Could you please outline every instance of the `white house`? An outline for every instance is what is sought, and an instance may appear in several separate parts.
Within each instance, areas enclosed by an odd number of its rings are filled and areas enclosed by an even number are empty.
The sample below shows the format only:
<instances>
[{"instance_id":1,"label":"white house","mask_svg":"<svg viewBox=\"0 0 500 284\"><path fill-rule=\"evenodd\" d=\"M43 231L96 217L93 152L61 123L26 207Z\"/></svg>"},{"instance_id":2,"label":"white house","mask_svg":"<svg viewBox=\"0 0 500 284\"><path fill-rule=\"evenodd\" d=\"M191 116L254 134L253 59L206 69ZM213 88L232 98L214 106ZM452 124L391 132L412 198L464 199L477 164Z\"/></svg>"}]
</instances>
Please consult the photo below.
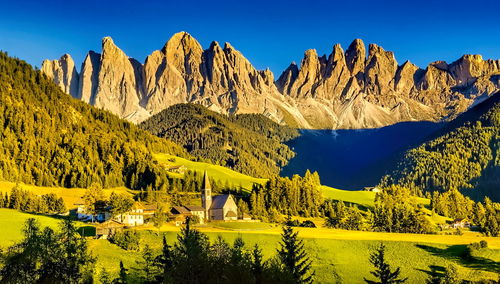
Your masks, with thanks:
<instances>
[{"instance_id":1,"label":"white house","mask_svg":"<svg viewBox=\"0 0 500 284\"><path fill-rule=\"evenodd\" d=\"M116 216L114 219L115 220L125 225L130 226L139 226L144 224L144 206L140 203L136 202L133 206L131 210L125 213Z\"/></svg>"}]
</instances>

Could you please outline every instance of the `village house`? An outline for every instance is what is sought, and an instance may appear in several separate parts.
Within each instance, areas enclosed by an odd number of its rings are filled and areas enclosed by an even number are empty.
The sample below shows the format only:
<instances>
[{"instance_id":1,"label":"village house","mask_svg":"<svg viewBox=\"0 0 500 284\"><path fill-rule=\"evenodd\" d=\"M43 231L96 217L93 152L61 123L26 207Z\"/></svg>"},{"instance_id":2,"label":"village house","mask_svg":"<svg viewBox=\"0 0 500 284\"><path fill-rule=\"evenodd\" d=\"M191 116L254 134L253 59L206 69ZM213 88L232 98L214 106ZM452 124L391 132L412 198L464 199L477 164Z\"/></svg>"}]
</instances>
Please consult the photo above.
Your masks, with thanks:
<instances>
[{"instance_id":1,"label":"village house","mask_svg":"<svg viewBox=\"0 0 500 284\"><path fill-rule=\"evenodd\" d=\"M83 221L92 221L93 217L93 215L86 212L86 208L84 200L81 198L79 198L74 204L76 207L75 212L74 210L77 219Z\"/></svg>"},{"instance_id":2,"label":"village house","mask_svg":"<svg viewBox=\"0 0 500 284\"><path fill-rule=\"evenodd\" d=\"M184 207L190 212L191 216L197 216L199 219L200 223L204 223L205 221L205 210L203 207L194 205L189 205Z\"/></svg>"},{"instance_id":3,"label":"village house","mask_svg":"<svg viewBox=\"0 0 500 284\"><path fill-rule=\"evenodd\" d=\"M191 216L191 212L186 208L182 206L173 206L170 212L173 216L174 222L176 226L180 226L181 224L185 223L187 217Z\"/></svg>"},{"instance_id":4,"label":"village house","mask_svg":"<svg viewBox=\"0 0 500 284\"><path fill-rule=\"evenodd\" d=\"M113 235L116 232L123 229L124 225L114 220L108 220L108 221L101 223L96 226L96 238L101 238L106 239Z\"/></svg>"},{"instance_id":5,"label":"village house","mask_svg":"<svg viewBox=\"0 0 500 284\"><path fill-rule=\"evenodd\" d=\"M182 165L174 165L166 167L167 171L174 173L183 174L185 173L187 169L186 166Z\"/></svg>"},{"instance_id":6,"label":"village house","mask_svg":"<svg viewBox=\"0 0 500 284\"><path fill-rule=\"evenodd\" d=\"M132 208L132 209L125 213L116 216L114 219L115 220L125 225L130 226L139 226L144 224L144 209L145 207L139 202L135 202Z\"/></svg>"},{"instance_id":7,"label":"village house","mask_svg":"<svg viewBox=\"0 0 500 284\"><path fill-rule=\"evenodd\" d=\"M452 222L451 227L456 229L461 228L470 228L470 223L467 219L463 218L460 218L456 219Z\"/></svg>"}]
</instances>

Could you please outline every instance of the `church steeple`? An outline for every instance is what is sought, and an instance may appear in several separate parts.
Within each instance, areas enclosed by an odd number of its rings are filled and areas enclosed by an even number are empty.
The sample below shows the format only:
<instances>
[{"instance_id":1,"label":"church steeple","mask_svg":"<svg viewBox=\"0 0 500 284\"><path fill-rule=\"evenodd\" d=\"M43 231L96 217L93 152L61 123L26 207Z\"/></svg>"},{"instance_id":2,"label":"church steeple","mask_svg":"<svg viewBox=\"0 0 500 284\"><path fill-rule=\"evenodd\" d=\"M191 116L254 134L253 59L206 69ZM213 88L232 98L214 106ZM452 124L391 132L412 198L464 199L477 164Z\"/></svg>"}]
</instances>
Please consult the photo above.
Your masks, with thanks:
<instances>
[{"instance_id":1,"label":"church steeple","mask_svg":"<svg viewBox=\"0 0 500 284\"><path fill-rule=\"evenodd\" d=\"M208 221L209 219L209 213L212 204L211 187L208 175L206 170L205 169L202 184L201 193L202 191L202 206L205 210L205 217Z\"/></svg>"}]
</instances>

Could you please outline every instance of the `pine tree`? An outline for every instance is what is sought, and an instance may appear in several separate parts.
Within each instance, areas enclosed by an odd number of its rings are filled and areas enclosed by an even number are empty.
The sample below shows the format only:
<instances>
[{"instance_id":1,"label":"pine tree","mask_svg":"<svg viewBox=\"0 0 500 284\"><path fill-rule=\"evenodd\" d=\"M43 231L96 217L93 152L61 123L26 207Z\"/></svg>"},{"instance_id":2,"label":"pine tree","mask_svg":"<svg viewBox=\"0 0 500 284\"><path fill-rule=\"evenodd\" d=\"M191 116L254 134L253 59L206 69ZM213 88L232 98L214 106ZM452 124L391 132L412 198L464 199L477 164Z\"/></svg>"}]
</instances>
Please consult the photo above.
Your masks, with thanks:
<instances>
[{"instance_id":1,"label":"pine tree","mask_svg":"<svg viewBox=\"0 0 500 284\"><path fill-rule=\"evenodd\" d=\"M252 272L255 278L255 283L257 284L261 284L262 282L263 272L264 268L262 250L256 243L252 252L253 261L252 262Z\"/></svg>"},{"instance_id":2,"label":"pine tree","mask_svg":"<svg viewBox=\"0 0 500 284\"><path fill-rule=\"evenodd\" d=\"M164 234L163 238L163 242L162 253L158 256L157 256L155 260L155 264L158 269L160 273L157 277L157 282L162 283L169 283L171 279L173 264L173 255L170 247L167 242L166 236Z\"/></svg>"},{"instance_id":3,"label":"pine tree","mask_svg":"<svg viewBox=\"0 0 500 284\"><path fill-rule=\"evenodd\" d=\"M405 282L408 278L398 279L400 274L400 270L399 266L395 271L391 271L390 265L386 262L385 255L385 246L381 243L379 247L370 256L370 261L376 270L369 272L379 280L377 281L368 280L364 278L365 282L372 284L390 284L401 283Z\"/></svg>"},{"instance_id":4,"label":"pine tree","mask_svg":"<svg viewBox=\"0 0 500 284\"><path fill-rule=\"evenodd\" d=\"M454 265L449 265L446 269L444 277L443 282L447 284L458 284L462 282L458 275L457 267Z\"/></svg>"},{"instance_id":5,"label":"pine tree","mask_svg":"<svg viewBox=\"0 0 500 284\"><path fill-rule=\"evenodd\" d=\"M104 267L103 267L100 273L99 278L100 282L103 284L111 284L113 282L110 275Z\"/></svg>"},{"instance_id":6,"label":"pine tree","mask_svg":"<svg viewBox=\"0 0 500 284\"><path fill-rule=\"evenodd\" d=\"M140 265L141 269L145 274L145 282L148 283L152 281L154 277L157 273L156 269L155 260L156 259L150 246L146 244L143 250L142 255L142 259L141 261L137 261Z\"/></svg>"},{"instance_id":7,"label":"pine tree","mask_svg":"<svg viewBox=\"0 0 500 284\"><path fill-rule=\"evenodd\" d=\"M313 283L314 271L312 273L311 262L305 250L303 241L298 239L298 233L293 231L293 228L289 225L291 222L291 216L288 216L283 231L280 245L281 247L278 251L278 256L282 264L291 275L296 282L297 283Z\"/></svg>"},{"instance_id":8,"label":"pine tree","mask_svg":"<svg viewBox=\"0 0 500 284\"><path fill-rule=\"evenodd\" d=\"M124 284L128 283L128 279L127 281L128 276L127 271L129 270L124 267L123 261L120 261L120 265L119 277L117 278L113 281L115 284Z\"/></svg>"},{"instance_id":9,"label":"pine tree","mask_svg":"<svg viewBox=\"0 0 500 284\"><path fill-rule=\"evenodd\" d=\"M175 254L174 262L175 270L173 271L175 280L182 280L186 283L199 283L204 277L204 271L208 265L208 258L209 244L208 237L200 232L191 228L190 224L191 222L188 217L185 228L183 227L177 237L177 242L174 247L174 256Z\"/></svg>"}]
</instances>

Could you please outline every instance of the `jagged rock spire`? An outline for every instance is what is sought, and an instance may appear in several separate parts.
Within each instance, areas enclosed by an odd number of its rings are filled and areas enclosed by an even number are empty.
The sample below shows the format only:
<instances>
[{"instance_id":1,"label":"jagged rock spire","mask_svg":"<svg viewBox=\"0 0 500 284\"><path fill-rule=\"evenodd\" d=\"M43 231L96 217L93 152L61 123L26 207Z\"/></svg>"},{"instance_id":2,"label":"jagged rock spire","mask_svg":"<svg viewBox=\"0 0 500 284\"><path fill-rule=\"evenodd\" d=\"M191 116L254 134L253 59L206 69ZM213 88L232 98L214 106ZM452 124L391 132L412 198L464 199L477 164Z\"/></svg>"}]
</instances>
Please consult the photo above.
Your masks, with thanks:
<instances>
[{"instance_id":1,"label":"jagged rock spire","mask_svg":"<svg viewBox=\"0 0 500 284\"><path fill-rule=\"evenodd\" d=\"M340 45L335 45L330 55L319 55L312 49L306 51L300 67L292 63L275 82L271 70L256 70L242 54L229 43L225 43L223 48L215 41L205 50L189 33L181 32L172 36L161 49L148 56L144 65L129 57L108 36L102 39L102 53L89 52L78 75L70 55L65 55L58 60L43 62L42 71L54 80L65 92L134 122L139 122L176 103L198 103L223 114L260 113L278 122L301 128L364 128L379 127L403 121L420 120L437 120L462 112L481 95L491 95L499 90L500 60L485 60L479 55L466 55L451 64L440 61L429 64L424 70L408 62L399 67L393 53L370 43L368 59L365 45L361 39L354 40L344 52Z\"/></svg>"}]
</instances>

